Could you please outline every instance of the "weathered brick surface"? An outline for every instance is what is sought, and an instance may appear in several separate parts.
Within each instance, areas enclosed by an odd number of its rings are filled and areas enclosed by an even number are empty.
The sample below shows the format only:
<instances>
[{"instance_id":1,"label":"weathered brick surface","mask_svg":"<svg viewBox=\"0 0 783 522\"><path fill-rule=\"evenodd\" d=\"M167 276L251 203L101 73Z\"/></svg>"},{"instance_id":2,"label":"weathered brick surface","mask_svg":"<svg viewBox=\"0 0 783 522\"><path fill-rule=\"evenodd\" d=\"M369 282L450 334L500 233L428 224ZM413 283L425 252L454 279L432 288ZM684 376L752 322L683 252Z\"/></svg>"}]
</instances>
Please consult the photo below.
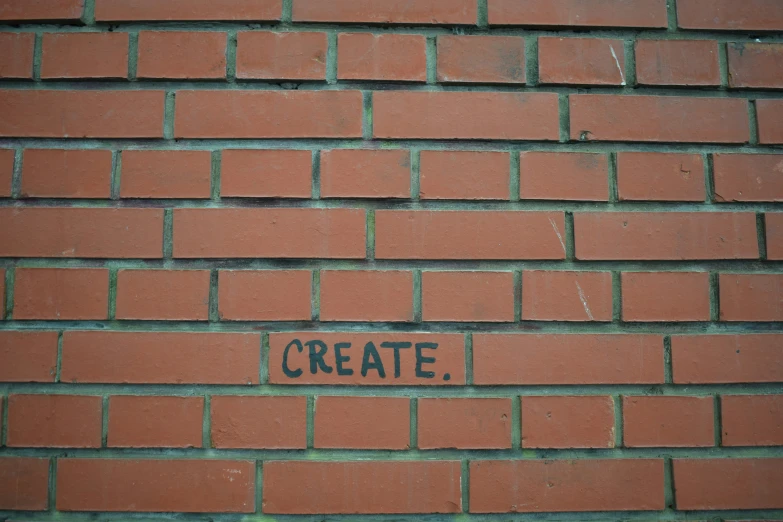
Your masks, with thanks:
<instances>
[{"instance_id":1,"label":"weathered brick surface","mask_svg":"<svg viewBox=\"0 0 783 522\"><path fill-rule=\"evenodd\" d=\"M692 446L711 446L715 445L713 424L714 418L713 397L669 397L625 396L623 400L623 444L629 447L669 447Z\"/></svg>"},{"instance_id":2,"label":"weathered brick surface","mask_svg":"<svg viewBox=\"0 0 783 522\"><path fill-rule=\"evenodd\" d=\"M44 35L42 40L41 69L41 77L45 79L90 78L127 78L128 72L129 42L128 35L121 33L85 33L81 34L65 33L51 33ZM86 54L90 54L91 60L83 59Z\"/></svg>"},{"instance_id":3,"label":"weathered brick surface","mask_svg":"<svg viewBox=\"0 0 783 522\"><path fill-rule=\"evenodd\" d=\"M498 520L771 520L783 517L783 43L783 0L0 0L0 521L246 520Z\"/></svg>"},{"instance_id":4,"label":"weathered brick surface","mask_svg":"<svg viewBox=\"0 0 783 522\"><path fill-rule=\"evenodd\" d=\"M285 33L265 32L243 32L237 34L237 57L236 74L238 78L251 79L324 80L326 73L327 37L325 33L313 32L289 32Z\"/></svg>"},{"instance_id":5,"label":"weathered brick surface","mask_svg":"<svg viewBox=\"0 0 783 522\"><path fill-rule=\"evenodd\" d=\"M706 196L703 159L697 154L686 154L659 152L622 152L617 154L617 177L618 195L620 200L657 201L704 201ZM718 169L716 167L716 186ZM717 154L714 159L717 163Z\"/></svg>"},{"instance_id":6,"label":"weathered brick surface","mask_svg":"<svg viewBox=\"0 0 783 522\"><path fill-rule=\"evenodd\" d=\"M2 58L0 58L0 78L20 78L31 79L33 75L33 67L35 35L31 33L0 33L0 51L2 51Z\"/></svg>"},{"instance_id":7,"label":"weathered brick surface","mask_svg":"<svg viewBox=\"0 0 783 522\"><path fill-rule=\"evenodd\" d=\"M615 446L614 402L611 397L601 396L525 396L521 402L521 414L522 420L521 443L523 448L611 448Z\"/></svg>"},{"instance_id":8,"label":"weathered brick surface","mask_svg":"<svg viewBox=\"0 0 783 522\"><path fill-rule=\"evenodd\" d=\"M576 26L661 28L666 26L666 2L661 0L488 0L489 23L495 25L512 25L551 26L565 28Z\"/></svg>"},{"instance_id":9,"label":"weathered brick surface","mask_svg":"<svg viewBox=\"0 0 783 522\"><path fill-rule=\"evenodd\" d=\"M21 198L89 198L102 199L109 198L111 194L112 154L110 150L82 150L28 149L23 152L22 170Z\"/></svg>"},{"instance_id":10,"label":"weathered brick surface","mask_svg":"<svg viewBox=\"0 0 783 522\"><path fill-rule=\"evenodd\" d=\"M719 47L717 41L707 40L638 40L635 47L637 82L642 85L655 85L714 86L720 85L719 55Z\"/></svg>"},{"instance_id":11,"label":"weathered brick surface","mask_svg":"<svg viewBox=\"0 0 783 522\"><path fill-rule=\"evenodd\" d=\"M514 511L529 512L567 511L658 510L664 508L663 479L663 461L659 459L640 459L630 460L615 459L611 460L505 461L476 461L469 463L472 478L470 503L471 513L502 513Z\"/></svg>"},{"instance_id":12,"label":"weathered brick surface","mask_svg":"<svg viewBox=\"0 0 783 522\"><path fill-rule=\"evenodd\" d=\"M334 448L404 450L410 448L410 399L402 397L319 397L315 403L314 448ZM346 425L350 427L347 431Z\"/></svg>"},{"instance_id":13,"label":"weathered brick surface","mask_svg":"<svg viewBox=\"0 0 783 522\"><path fill-rule=\"evenodd\" d=\"M600 85L625 85L625 55L622 40L587 38L571 38L541 37L539 41L539 80L545 84Z\"/></svg>"},{"instance_id":14,"label":"weathered brick surface","mask_svg":"<svg viewBox=\"0 0 783 522\"><path fill-rule=\"evenodd\" d=\"M779 3L774 0L750 0L746 2L736 2L732 0L682 0L677 3L677 12L678 26L687 29L698 29L728 31L755 31L779 31L783 26L783 12L781 12Z\"/></svg>"},{"instance_id":15,"label":"weathered brick surface","mask_svg":"<svg viewBox=\"0 0 783 522\"><path fill-rule=\"evenodd\" d=\"M426 59L425 55L426 37L417 35L397 35L393 34L379 35L368 33L347 33L338 35L338 66L337 75L339 79L424 82L426 78Z\"/></svg>"},{"instance_id":16,"label":"weathered brick surface","mask_svg":"<svg viewBox=\"0 0 783 522\"><path fill-rule=\"evenodd\" d=\"M211 399L211 443L214 448L249 449L300 449L306 447L307 402L305 397L218 396Z\"/></svg>"},{"instance_id":17,"label":"weathered brick surface","mask_svg":"<svg viewBox=\"0 0 783 522\"><path fill-rule=\"evenodd\" d=\"M439 36L437 42L437 81L448 83L526 83L525 59L525 42L523 38L517 37L495 36Z\"/></svg>"},{"instance_id":18,"label":"weathered brick surface","mask_svg":"<svg viewBox=\"0 0 783 522\"><path fill-rule=\"evenodd\" d=\"M195 21L204 20L227 21L264 21L279 20L282 14L280 1L272 0L169 0L165 2L160 2L156 0L97 0L95 4L95 16L97 21ZM68 3L76 3L77 0L72 0Z\"/></svg>"},{"instance_id":19,"label":"weathered brick surface","mask_svg":"<svg viewBox=\"0 0 783 522\"><path fill-rule=\"evenodd\" d=\"M160 397L112 396L109 400L107 443L109 447L143 448L150 447L201 447L204 401L201 397Z\"/></svg>"}]
</instances>

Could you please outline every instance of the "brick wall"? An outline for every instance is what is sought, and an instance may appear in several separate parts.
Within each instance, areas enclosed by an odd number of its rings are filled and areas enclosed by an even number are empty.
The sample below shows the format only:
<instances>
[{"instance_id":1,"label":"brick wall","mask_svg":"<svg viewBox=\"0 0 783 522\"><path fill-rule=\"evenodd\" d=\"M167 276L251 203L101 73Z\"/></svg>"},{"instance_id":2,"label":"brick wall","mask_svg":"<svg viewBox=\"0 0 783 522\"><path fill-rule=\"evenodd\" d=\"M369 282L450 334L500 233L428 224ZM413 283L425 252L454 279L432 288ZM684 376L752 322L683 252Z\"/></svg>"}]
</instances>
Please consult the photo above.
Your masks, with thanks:
<instances>
[{"instance_id":1,"label":"brick wall","mask_svg":"<svg viewBox=\"0 0 783 522\"><path fill-rule=\"evenodd\" d=\"M415 520L532 520L591 520L783 520L783 41L783 2L774 0L0 0L0 387L0 520L62 521L179 520L324 520Z\"/></svg>"}]
</instances>

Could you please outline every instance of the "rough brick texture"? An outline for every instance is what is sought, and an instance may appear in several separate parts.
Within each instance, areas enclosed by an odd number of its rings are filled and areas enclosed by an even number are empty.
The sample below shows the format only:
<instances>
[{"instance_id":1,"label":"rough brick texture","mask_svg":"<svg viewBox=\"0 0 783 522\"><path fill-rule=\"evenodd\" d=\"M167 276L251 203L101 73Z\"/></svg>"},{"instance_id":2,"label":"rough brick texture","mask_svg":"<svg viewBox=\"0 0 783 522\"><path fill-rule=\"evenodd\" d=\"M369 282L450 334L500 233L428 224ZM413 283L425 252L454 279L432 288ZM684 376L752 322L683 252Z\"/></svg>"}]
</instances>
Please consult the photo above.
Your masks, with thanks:
<instances>
[{"instance_id":1,"label":"rough brick texture","mask_svg":"<svg viewBox=\"0 0 783 522\"><path fill-rule=\"evenodd\" d=\"M392 34L380 35L368 33L347 33L338 35L338 66L337 75L339 79L359 80L401 81L422 82L426 80L426 59L425 55L426 37L418 35L398 35Z\"/></svg>"},{"instance_id":2,"label":"rough brick texture","mask_svg":"<svg viewBox=\"0 0 783 522\"><path fill-rule=\"evenodd\" d=\"M713 397L669 397L625 396L623 400L623 445L630 447L667 447L690 446L714 446L713 411Z\"/></svg>"},{"instance_id":3,"label":"rough brick texture","mask_svg":"<svg viewBox=\"0 0 783 522\"><path fill-rule=\"evenodd\" d=\"M269 397L247 396L214 396L211 401L211 445L215 448L249 449L300 449L306 447L306 430L307 418L305 397Z\"/></svg>"},{"instance_id":4,"label":"rough brick texture","mask_svg":"<svg viewBox=\"0 0 783 522\"><path fill-rule=\"evenodd\" d=\"M327 38L325 33L309 32L290 32L286 33L264 32L243 32L237 34L237 55L236 72L237 78L254 79L324 80L326 73Z\"/></svg>"},{"instance_id":5,"label":"rough brick texture","mask_svg":"<svg viewBox=\"0 0 783 522\"><path fill-rule=\"evenodd\" d=\"M718 54L719 45L716 41L706 40L638 40L635 47L636 67L637 82L641 85L717 86L721 83Z\"/></svg>"},{"instance_id":6,"label":"rough brick texture","mask_svg":"<svg viewBox=\"0 0 783 522\"><path fill-rule=\"evenodd\" d=\"M599 396L525 396L521 402L521 443L523 448L611 448L615 446L615 434L614 403L611 397Z\"/></svg>"},{"instance_id":7,"label":"rough brick texture","mask_svg":"<svg viewBox=\"0 0 783 522\"><path fill-rule=\"evenodd\" d=\"M129 39L127 34L119 33L106 33L62 34L50 33L43 36L40 76L44 79L90 78L128 78ZM90 54L91 60L84 60L84 54Z\"/></svg>"},{"instance_id":8,"label":"rough brick texture","mask_svg":"<svg viewBox=\"0 0 783 522\"><path fill-rule=\"evenodd\" d=\"M31 33L2 33L0 36L0 49L3 55L0 59L0 78L20 78L31 79L33 74L33 67L35 35Z\"/></svg>"},{"instance_id":9,"label":"rough brick texture","mask_svg":"<svg viewBox=\"0 0 783 522\"><path fill-rule=\"evenodd\" d=\"M489 36L439 36L437 42L437 78L439 82L468 83L526 83L525 59L525 43L523 38L517 37Z\"/></svg>"},{"instance_id":10,"label":"rough brick texture","mask_svg":"<svg viewBox=\"0 0 783 522\"><path fill-rule=\"evenodd\" d=\"M783 0L0 0L0 521L256 520L489 521L768 521L783 519L783 14Z\"/></svg>"},{"instance_id":11,"label":"rough brick texture","mask_svg":"<svg viewBox=\"0 0 783 522\"><path fill-rule=\"evenodd\" d=\"M109 400L109 417L107 446L112 447L143 448L148 447L202 447L202 424L204 404L203 397L159 397L113 396Z\"/></svg>"},{"instance_id":12,"label":"rough brick texture","mask_svg":"<svg viewBox=\"0 0 783 522\"><path fill-rule=\"evenodd\" d=\"M590 39L574 38L541 37L539 41L539 80L545 84L626 85L623 42L619 40L588 38Z\"/></svg>"},{"instance_id":13,"label":"rough brick texture","mask_svg":"<svg viewBox=\"0 0 783 522\"><path fill-rule=\"evenodd\" d=\"M395 450L404 450L410 448L410 399L401 397L319 397L315 403L314 448L376 449Z\"/></svg>"},{"instance_id":14,"label":"rough brick texture","mask_svg":"<svg viewBox=\"0 0 783 522\"><path fill-rule=\"evenodd\" d=\"M47 149L28 149L23 152L20 198L74 198L83 199L87 198L102 199L109 198L111 194L112 154L110 150L69 150Z\"/></svg>"},{"instance_id":15,"label":"rough brick texture","mask_svg":"<svg viewBox=\"0 0 783 522\"><path fill-rule=\"evenodd\" d=\"M141 31L138 37L138 53L137 74L139 78L183 79L212 79L224 77L226 65L225 54L227 36L223 33L205 32Z\"/></svg>"}]
</instances>

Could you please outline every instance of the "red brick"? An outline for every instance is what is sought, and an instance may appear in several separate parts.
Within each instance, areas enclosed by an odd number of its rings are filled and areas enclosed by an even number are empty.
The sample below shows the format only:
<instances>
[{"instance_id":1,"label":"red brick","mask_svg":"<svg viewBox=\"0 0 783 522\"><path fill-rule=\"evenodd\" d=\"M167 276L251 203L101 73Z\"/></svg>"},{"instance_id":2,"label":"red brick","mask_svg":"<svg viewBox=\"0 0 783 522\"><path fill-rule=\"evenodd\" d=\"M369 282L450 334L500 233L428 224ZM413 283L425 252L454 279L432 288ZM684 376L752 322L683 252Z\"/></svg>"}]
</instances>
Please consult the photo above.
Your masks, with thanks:
<instances>
[{"instance_id":1,"label":"red brick","mask_svg":"<svg viewBox=\"0 0 783 522\"><path fill-rule=\"evenodd\" d=\"M659 152L619 152L617 156L617 178L619 199L634 201L694 201L703 202L706 196L703 159L697 154L657 153Z\"/></svg>"},{"instance_id":2,"label":"red brick","mask_svg":"<svg viewBox=\"0 0 783 522\"><path fill-rule=\"evenodd\" d=\"M401 333L350 333L294 332L270 334L269 368L270 382L274 384L420 385L434 386L441 385L465 385L465 362L464 339L463 334ZM309 353L320 354L324 365L316 364L318 357L310 358ZM336 347L340 349L339 355L342 362L337 363ZM368 364L362 373L364 358ZM294 374L290 377L285 374L286 369ZM372 357L374 347L378 357ZM417 376L417 364L421 373Z\"/></svg>"},{"instance_id":3,"label":"red brick","mask_svg":"<svg viewBox=\"0 0 783 522\"><path fill-rule=\"evenodd\" d=\"M657 335L599 335L473 334L474 383L478 385L539 385L633 384L664 383L663 338Z\"/></svg>"},{"instance_id":4,"label":"red brick","mask_svg":"<svg viewBox=\"0 0 783 522\"><path fill-rule=\"evenodd\" d=\"M314 448L330 448L404 450L410 448L410 400L406 397L338 397L322 396L316 398L315 409Z\"/></svg>"},{"instance_id":5,"label":"red brick","mask_svg":"<svg viewBox=\"0 0 783 522\"><path fill-rule=\"evenodd\" d=\"M210 32L154 31L140 31L138 39L138 57L137 74L138 78L211 79L226 78L226 53L227 37L226 33Z\"/></svg>"},{"instance_id":6,"label":"red brick","mask_svg":"<svg viewBox=\"0 0 783 522\"><path fill-rule=\"evenodd\" d=\"M778 446L783 445L783 395L722 395L721 403L722 446Z\"/></svg>"},{"instance_id":7,"label":"red brick","mask_svg":"<svg viewBox=\"0 0 783 522\"><path fill-rule=\"evenodd\" d=\"M109 258L162 258L163 236L163 210L154 209L80 208L0 208L0 220L5 226L0 228L0 257L50 257L69 258L76 257Z\"/></svg>"},{"instance_id":8,"label":"red brick","mask_svg":"<svg viewBox=\"0 0 783 522\"><path fill-rule=\"evenodd\" d=\"M61 198L109 198L111 189L112 161L112 153L108 150L62 150L28 149L23 152L21 193L22 197Z\"/></svg>"},{"instance_id":9,"label":"red brick","mask_svg":"<svg viewBox=\"0 0 783 522\"><path fill-rule=\"evenodd\" d=\"M464 271L462 272L423 272L422 277L422 315L424 321L500 322L514 322L514 277L512 272L490 272Z\"/></svg>"},{"instance_id":10,"label":"red brick","mask_svg":"<svg viewBox=\"0 0 783 522\"><path fill-rule=\"evenodd\" d=\"M715 202L752 201L761 201L778 202L783 201L783 155L737 154L713 154Z\"/></svg>"},{"instance_id":11,"label":"red brick","mask_svg":"<svg viewBox=\"0 0 783 522\"><path fill-rule=\"evenodd\" d=\"M626 85L625 59L623 41L612 39L540 37L539 42L539 81L543 84L611 85Z\"/></svg>"},{"instance_id":12,"label":"red brick","mask_svg":"<svg viewBox=\"0 0 783 522\"><path fill-rule=\"evenodd\" d=\"M718 59L718 43L714 40L637 40L635 46L636 72L637 82L641 85L717 86L721 83Z\"/></svg>"},{"instance_id":13,"label":"red brick","mask_svg":"<svg viewBox=\"0 0 783 522\"><path fill-rule=\"evenodd\" d=\"M61 458L57 463L56 505L59 511L156 512L218 512L249 513L255 511L255 463L251 461L207 460L158 460L71 458Z\"/></svg>"},{"instance_id":14,"label":"red brick","mask_svg":"<svg viewBox=\"0 0 783 522\"><path fill-rule=\"evenodd\" d=\"M577 259L584 260L692 260L715 259L757 259L759 254L756 233L755 215L748 213L695 213L673 212L664 213L618 212L614 213L575 213L574 220Z\"/></svg>"},{"instance_id":15,"label":"red brick","mask_svg":"<svg viewBox=\"0 0 783 522\"><path fill-rule=\"evenodd\" d=\"M779 494L783 486L783 458L754 458L738 459L721 458L717 459L673 459L674 482L676 486L675 498L677 510L717 510L740 509L778 509L783 507L783 497Z\"/></svg>"},{"instance_id":16,"label":"red brick","mask_svg":"<svg viewBox=\"0 0 783 522\"><path fill-rule=\"evenodd\" d=\"M321 197L326 198L344 197L353 198L409 198L411 193L410 151L405 150L362 150L334 149L321 152Z\"/></svg>"},{"instance_id":17,"label":"red brick","mask_svg":"<svg viewBox=\"0 0 783 522\"><path fill-rule=\"evenodd\" d=\"M227 384L242 385L259 384L260 336L256 334L206 333L66 331L63 338L61 378L63 382L101 383L162 384Z\"/></svg>"},{"instance_id":18,"label":"red brick","mask_svg":"<svg viewBox=\"0 0 783 522\"><path fill-rule=\"evenodd\" d=\"M668 96L625 96L594 94L570 95L570 119L571 139L586 141L625 141L747 143L750 137L746 100L734 98L703 98Z\"/></svg>"},{"instance_id":19,"label":"red brick","mask_svg":"<svg viewBox=\"0 0 783 522\"><path fill-rule=\"evenodd\" d=\"M122 166L120 196L124 198L177 198L208 199L211 194L211 155L209 151L166 151L144 150L127 150L122 152Z\"/></svg>"},{"instance_id":20,"label":"red brick","mask_svg":"<svg viewBox=\"0 0 783 522\"><path fill-rule=\"evenodd\" d=\"M418 400L418 448L423 449L457 448L462 449L504 449L511 448L511 398L423 398Z\"/></svg>"},{"instance_id":21,"label":"red brick","mask_svg":"<svg viewBox=\"0 0 783 522\"><path fill-rule=\"evenodd\" d=\"M58 336L57 332L39 332L1 331L0 336L0 382L54 382L56 373Z\"/></svg>"},{"instance_id":22,"label":"red brick","mask_svg":"<svg viewBox=\"0 0 783 522\"><path fill-rule=\"evenodd\" d=\"M725 321L783 321L783 275L777 274L721 274L719 279L720 299L720 320Z\"/></svg>"},{"instance_id":23,"label":"red brick","mask_svg":"<svg viewBox=\"0 0 783 522\"><path fill-rule=\"evenodd\" d=\"M410 514L455 513L461 512L461 498L460 461L409 461L337 462L267 461L264 466L263 504L265 513L276 514Z\"/></svg>"},{"instance_id":24,"label":"red brick","mask_svg":"<svg viewBox=\"0 0 783 522\"><path fill-rule=\"evenodd\" d=\"M459 24L474 25L477 21L477 0L418 0L414 3L404 0L295 0L293 8L293 21L398 24Z\"/></svg>"},{"instance_id":25,"label":"red brick","mask_svg":"<svg viewBox=\"0 0 783 522\"><path fill-rule=\"evenodd\" d=\"M208 270L119 270L117 277L116 318L138 320L208 320L210 275Z\"/></svg>"},{"instance_id":26,"label":"red brick","mask_svg":"<svg viewBox=\"0 0 783 522\"><path fill-rule=\"evenodd\" d=\"M621 274L622 288L622 321L654 322L659 321L710 321L710 291L709 274L705 272L625 272Z\"/></svg>"},{"instance_id":27,"label":"red brick","mask_svg":"<svg viewBox=\"0 0 783 522\"><path fill-rule=\"evenodd\" d=\"M513 140L557 140L559 136L559 113L557 95L553 93L469 92L377 91L373 94L373 132L375 138L434 139L490 139Z\"/></svg>"},{"instance_id":28,"label":"red brick","mask_svg":"<svg viewBox=\"0 0 783 522\"><path fill-rule=\"evenodd\" d=\"M312 190L312 152L305 150L224 150L222 154L221 167L221 187L220 192L222 197L302 198L310 198Z\"/></svg>"},{"instance_id":29,"label":"red brick","mask_svg":"<svg viewBox=\"0 0 783 522\"><path fill-rule=\"evenodd\" d=\"M657 28L667 28L666 0L488 0L488 16L490 25L573 26L622 27Z\"/></svg>"},{"instance_id":30,"label":"red brick","mask_svg":"<svg viewBox=\"0 0 783 522\"><path fill-rule=\"evenodd\" d=\"M529 271L522 272L522 319L544 321L611 321L613 313L612 277L610 272Z\"/></svg>"},{"instance_id":31,"label":"red brick","mask_svg":"<svg viewBox=\"0 0 783 522\"><path fill-rule=\"evenodd\" d=\"M225 208L221 209L174 209L174 258L254 258L259 257L282 258L344 258L363 259L366 255L366 236L365 211L361 209L336 208L332 209L278 208Z\"/></svg>"},{"instance_id":32,"label":"red brick","mask_svg":"<svg viewBox=\"0 0 783 522\"><path fill-rule=\"evenodd\" d=\"M458 36L444 35L437 38L437 82L468 83L505 83L524 84L526 79L524 38L509 36Z\"/></svg>"},{"instance_id":33,"label":"red brick","mask_svg":"<svg viewBox=\"0 0 783 522\"><path fill-rule=\"evenodd\" d=\"M109 269L59 269L37 268L18 268L15 272L14 303L14 320L104 320L108 318Z\"/></svg>"},{"instance_id":34,"label":"red brick","mask_svg":"<svg viewBox=\"0 0 783 522\"><path fill-rule=\"evenodd\" d=\"M713 397L635 396L624 396L623 401L623 445L629 447L697 447L714 445L713 412Z\"/></svg>"},{"instance_id":35,"label":"red brick","mask_svg":"<svg viewBox=\"0 0 783 522\"><path fill-rule=\"evenodd\" d=\"M376 215L376 258L384 259L565 259L565 233L564 214L560 212L474 211L437 211L377 210Z\"/></svg>"},{"instance_id":36,"label":"red brick","mask_svg":"<svg viewBox=\"0 0 783 522\"><path fill-rule=\"evenodd\" d=\"M4 457L0 461L0 509L7 510L46 511L48 507L49 459ZM0 9L0 18L4 13Z\"/></svg>"},{"instance_id":37,"label":"red brick","mask_svg":"<svg viewBox=\"0 0 783 522\"><path fill-rule=\"evenodd\" d=\"M163 3L158 0L96 0L95 15L97 21L195 21L199 20L220 21L270 21L281 19L282 5L279 0L167 0Z\"/></svg>"},{"instance_id":38,"label":"red brick","mask_svg":"<svg viewBox=\"0 0 783 522\"><path fill-rule=\"evenodd\" d=\"M783 88L783 81L781 77L783 73L783 45L775 44L731 43L727 45L728 59L728 72L729 86L737 88Z\"/></svg>"},{"instance_id":39,"label":"red brick","mask_svg":"<svg viewBox=\"0 0 783 522\"><path fill-rule=\"evenodd\" d=\"M175 138L356 138L362 136L363 103L360 91L233 91L180 91L177 96L175 114Z\"/></svg>"},{"instance_id":40,"label":"red brick","mask_svg":"<svg viewBox=\"0 0 783 522\"><path fill-rule=\"evenodd\" d=\"M521 442L523 448L613 448L615 441L614 412L614 402L610 396L526 396L521 398Z\"/></svg>"},{"instance_id":41,"label":"red brick","mask_svg":"<svg viewBox=\"0 0 783 522\"><path fill-rule=\"evenodd\" d=\"M33 53L35 33L0 33L0 78L17 78L32 79L33 73ZM3 19L2 5L0 7L0 19Z\"/></svg>"},{"instance_id":42,"label":"red brick","mask_svg":"<svg viewBox=\"0 0 783 522\"><path fill-rule=\"evenodd\" d=\"M758 132L760 143L765 144L779 144L783 143L783 100L769 99L762 99L756 101L758 120Z\"/></svg>"},{"instance_id":43,"label":"red brick","mask_svg":"<svg viewBox=\"0 0 783 522\"><path fill-rule=\"evenodd\" d=\"M459 151L443 150L445 151L420 151L420 199L467 199L476 200L487 199L508 200L510 188L509 181L509 153L502 152Z\"/></svg>"},{"instance_id":44,"label":"red brick","mask_svg":"<svg viewBox=\"0 0 783 522\"><path fill-rule=\"evenodd\" d=\"M426 37L422 35L397 34L343 33L338 35L338 62L337 75L339 79L360 80L403 81L422 82L426 81Z\"/></svg>"},{"instance_id":45,"label":"red brick","mask_svg":"<svg viewBox=\"0 0 783 522\"><path fill-rule=\"evenodd\" d=\"M765 217L767 252L767 257L771 260L783 260L783 213L766 213Z\"/></svg>"},{"instance_id":46,"label":"red brick","mask_svg":"<svg viewBox=\"0 0 783 522\"><path fill-rule=\"evenodd\" d=\"M783 336L770 334L769 335L711 335L673 336L671 342L674 382L679 384L777 382L783 380Z\"/></svg>"},{"instance_id":47,"label":"red brick","mask_svg":"<svg viewBox=\"0 0 783 522\"><path fill-rule=\"evenodd\" d=\"M0 6L0 20L9 21L78 21L82 17L84 6L84 0L6 0Z\"/></svg>"},{"instance_id":48,"label":"red brick","mask_svg":"<svg viewBox=\"0 0 783 522\"><path fill-rule=\"evenodd\" d=\"M476 513L618 511L660 510L664 508L664 467L662 459L623 459L597 460L558 460L474 461L470 462L470 513Z\"/></svg>"},{"instance_id":49,"label":"red brick","mask_svg":"<svg viewBox=\"0 0 783 522\"><path fill-rule=\"evenodd\" d=\"M409 271L370 270L364 271L333 270L321 271L320 282L320 317L322 321L400 321L404 322L413 320L413 274Z\"/></svg>"},{"instance_id":50,"label":"red brick","mask_svg":"<svg viewBox=\"0 0 783 522\"><path fill-rule=\"evenodd\" d=\"M200 397L160 397L138 396L112 396L109 400L108 447L129 447L133 448L156 447L169 447L182 448L202 446L202 434L204 399Z\"/></svg>"},{"instance_id":51,"label":"red brick","mask_svg":"<svg viewBox=\"0 0 783 522\"><path fill-rule=\"evenodd\" d=\"M327 35L321 32L284 32L280 33L265 31L257 32L239 32L237 36L236 77L244 79L279 79L302 80L325 80L326 73Z\"/></svg>"},{"instance_id":52,"label":"red brick","mask_svg":"<svg viewBox=\"0 0 783 522\"><path fill-rule=\"evenodd\" d=\"M7 445L11 447L44 447L100 448L101 444L102 399L98 396L42 395L10 395L8 402L8 422Z\"/></svg>"},{"instance_id":53,"label":"red brick","mask_svg":"<svg viewBox=\"0 0 783 522\"><path fill-rule=\"evenodd\" d=\"M308 270L264 270L262 271L220 271L218 289L218 311L220 320L270 321L285 321L308 320L312 319L311 308L311 297L312 273Z\"/></svg>"},{"instance_id":54,"label":"red brick","mask_svg":"<svg viewBox=\"0 0 783 522\"><path fill-rule=\"evenodd\" d=\"M748 0L740 3L735 0L679 0L677 4L677 14L678 26L682 28L694 29L746 31L765 30L773 30L778 31L783 29L783 13L777 0Z\"/></svg>"},{"instance_id":55,"label":"red brick","mask_svg":"<svg viewBox=\"0 0 783 522\"><path fill-rule=\"evenodd\" d=\"M728 520L727 518L726 522L773 522L775 521L765 520L756 519L750 520L744 519L739 521L735 520Z\"/></svg>"},{"instance_id":56,"label":"red brick","mask_svg":"<svg viewBox=\"0 0 783 522\"><path fill-rule=\"evenodd\" d=\"M11 196L11 188L14 169L15 157L15 151L8 149L0 149L0 197L6 198Z\"/></svg>"},{"instance_id":57,"label":"red brick","mask_svg":"<svg viewBox=\"0 0 783 522\"><path fill-rule=\"evenodd\" d=\"M213 448L240 449L306 449L307 401L305 397L213 396L211 400L211 440Z\"/></svg>"},{"instance_id":58,"label":"red brick","mask_svg":"<svg viewBox=\"0 0 783 522\"><path fill-rule=\"evenodd\" d=\"M607 201L609 196L608 179L608 157L604 154L563 152L521 152L520 157L520 195L521 199L567 200Z\"/></svg>"},{"instance_id":59,"label":"red brick","mask_svg":"<svg viewBox=\"0 0 783 522\"><path fill-rule=\"evenodd\" d=\"M90 78L128 78L129 35L123 32L108 33L44 33L42 43L41 68L41 79Z\"/></svg>"},{"instance_id":60,"label":"red brick","mask_svg":"<svg viewBox=\"0 0 783 522\"><path fill-rule=\"evenodd\" d=\"M57 90L0 90L0 112L5 116L0 122L0 136L14 137L70 138L163 138L164 93L160 91L139 90L109 91L85 90L79 91Z\"/></svg>"}]
</instances>

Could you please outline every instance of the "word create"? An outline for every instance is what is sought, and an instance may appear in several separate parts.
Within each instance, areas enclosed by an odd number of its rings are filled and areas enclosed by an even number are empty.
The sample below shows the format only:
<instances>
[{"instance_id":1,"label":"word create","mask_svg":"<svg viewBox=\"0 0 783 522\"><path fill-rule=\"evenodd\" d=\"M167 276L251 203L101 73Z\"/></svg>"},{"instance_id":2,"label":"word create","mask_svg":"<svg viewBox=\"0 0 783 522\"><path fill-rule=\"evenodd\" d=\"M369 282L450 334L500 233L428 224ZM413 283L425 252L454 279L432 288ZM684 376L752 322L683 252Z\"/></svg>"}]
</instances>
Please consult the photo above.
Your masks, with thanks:
<instances>
[{"instance_id":1,"label":"word create","mask_svg":"<svg viewBox=\"0 0 783 522\"><path fill-rule=\"evenodd\" d=\"M400 386L458 386L465 383L466 370L465 361L465 337L461 334L410 332L283 332L270 334L268 340L268 356L269 382L273 384L296 385Z\"/></svg>"},{"instance_id":2,"label":"word create","mask_svg":"<svg viewBox=\"0 0 783 522\"><path fill-rule=\"evenodd\" d=\"M321 340L310 340L303 342L299 339L294 339L285 346L282 356L282 371L287 378L298 379L307 371L311 375L316 375L320 372L327 374L335 373L339 376L353 376L357 373L363 377L373 374L379 379L400 379L403 369L403 360L408 364L412 363L412 368L405 368L406 373L411 370L417 379L436 379L436 372L430 369L436 363L436 352L439 343L431 342L405 342L384 341L377 344L371 341L355 346L350 342L335 342L331 346ZM293 352L307 356L307 364L298 365L291 362ZM393 354L393 367L389 368L380 354L385 351ZM441 376L444 381L448 381L452 378L449 373L445 373ZM413 357L408 356L412 352Z\"/></svg>"}]
</instances>

